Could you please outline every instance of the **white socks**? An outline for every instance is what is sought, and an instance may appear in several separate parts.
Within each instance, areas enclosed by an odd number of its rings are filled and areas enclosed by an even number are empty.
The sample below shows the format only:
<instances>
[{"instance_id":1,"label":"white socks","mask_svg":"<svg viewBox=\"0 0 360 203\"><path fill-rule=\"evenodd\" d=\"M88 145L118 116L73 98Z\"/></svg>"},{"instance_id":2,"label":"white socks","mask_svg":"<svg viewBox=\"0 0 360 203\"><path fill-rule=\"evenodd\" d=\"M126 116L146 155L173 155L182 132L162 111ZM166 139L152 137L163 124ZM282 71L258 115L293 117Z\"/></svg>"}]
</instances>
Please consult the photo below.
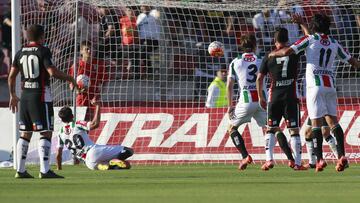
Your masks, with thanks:
<instances>
[{"instance_id":1,"label":"white socks","mask_svg":"<svg viewBox=\"0 0 360 203\"><path fill-rule=\"evenodd\" d=\"M265 136L265 145L266 157L266 161L274 160L273 159L273 149L275 145L275 135L272 133L267 133Z\"/></svg>"},{"instance_id":2,"label":"white socks","mask_svg":"<svg viewBox=\"0 0 360 203\"><path fill-rule=\"evenodd\" d=\"M298 135L292 135L290 141L291 147L294 155L295 163L296 165L301 166L301 143L300 136Z\"/></svg>"},{"instance_id":3,"label":"white socks","mask_svg":"<svg viewBox=\"0 0 360 203\"><path fill-rule=\"evenodd\" d=\"M17 164L17 172L24 173L26 169L25 168L25 164L28 150L29 142L30 141L23 139L25 138L19 138L17 144L16 151L17 149L17 158L16 156Z\"/></svg>"},{"instance_id":4,"label":"white socks","mask_svg":"<svg viewBox=\"0 0 360 203\"><path fill-rule=\"evenodd\" d=\"M308 154L309 164L316 164L316 158L314 152L314 145L312 140L311 138L308 140L306 140L306 146Z\"/></svg>"},{"instance_id":5,"label":"white socks","mask_svg":"<svg viewBox=\"0 0 360 203\"><path fill-rule=\"evenodd\" d=\"M330 137L325 138L326 142L329 144L330 148L335 156L337 158L338 158L338 154L336 146L336 142L335 138L331 135L328 136Z\"/></svg>"},{"instance_id":6,"label":"white socks","mask_svg":"<svg viewBox=\"0 0 360 203\"><path fill-rule=\"evenodd\" d=\"M47 138L41 137L39 143L39 147L38 149L40 161L40 172L42 173L46 173L48 172L50 168L49 164L50 160L51 147L51 143Z\"/></svg>"}]
</instances>

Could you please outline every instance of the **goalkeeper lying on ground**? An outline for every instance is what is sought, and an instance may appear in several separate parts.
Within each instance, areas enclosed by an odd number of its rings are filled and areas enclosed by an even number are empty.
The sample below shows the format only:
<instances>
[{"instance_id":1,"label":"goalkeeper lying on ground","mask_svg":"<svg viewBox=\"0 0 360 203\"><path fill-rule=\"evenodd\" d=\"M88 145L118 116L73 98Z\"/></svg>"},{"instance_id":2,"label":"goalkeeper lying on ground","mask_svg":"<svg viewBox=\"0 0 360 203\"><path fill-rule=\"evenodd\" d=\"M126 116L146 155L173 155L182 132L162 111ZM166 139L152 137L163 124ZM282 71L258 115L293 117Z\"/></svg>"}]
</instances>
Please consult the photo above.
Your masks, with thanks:
<instances>
[{"instance_id":1,"label":"goalkeeper lying on ground","mask_svg":"<svg viewBox=\"0 0 360 203\"><path fill-rule=\"evenodd\" d=\"M84 161L87 167L92 170L100 170L123 169L130 169L130 164L124 160L133 155L133 149L118 145L101 145L95 144L88 136L89 131L98 128L100 121L100 103L94 99L90 103L96 107L94 117L92 121L74 121L72 110L66 106L61 109L58 114L63 123L63 125L60 130L58 138L58 149L56 158L57 160L57 166L58 170L62 170L62 153L64 145L66 146L77 159Z\"/></svg>"}]
</instances>

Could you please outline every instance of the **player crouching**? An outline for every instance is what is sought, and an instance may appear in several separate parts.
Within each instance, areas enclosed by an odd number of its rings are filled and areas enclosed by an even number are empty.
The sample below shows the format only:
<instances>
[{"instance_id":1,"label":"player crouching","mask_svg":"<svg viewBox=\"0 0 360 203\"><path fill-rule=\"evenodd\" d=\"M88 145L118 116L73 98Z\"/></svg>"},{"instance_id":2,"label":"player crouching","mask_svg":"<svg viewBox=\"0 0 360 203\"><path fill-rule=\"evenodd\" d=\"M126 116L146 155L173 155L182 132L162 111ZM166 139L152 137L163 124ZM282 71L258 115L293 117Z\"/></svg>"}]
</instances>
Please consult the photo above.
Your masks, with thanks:
<instances>
[{"instance_id":1,"label":"player crouching","mask_svg":"<svg viewBox=\"0 0 360 203\"><path fill-rule=\"evenodd\" d=\"M133 149L119 145L100 145L96 144L90 139L88 134L90 130L94 130L99 126L101 114L100 111L100 103L94 99L90 103L95 106L95 114L92 121L75 121L72 111L70 108L66 106L61 109L58 114L63 123L63 127L61 127L58 140L57 166L58 170L62 170L62 156L63 146L65 145L77 159L84 161L87 167L92 170L101 170L124 169L130 169L130 163L124 160L133 155Z\"/></svg>"}]
</instances>

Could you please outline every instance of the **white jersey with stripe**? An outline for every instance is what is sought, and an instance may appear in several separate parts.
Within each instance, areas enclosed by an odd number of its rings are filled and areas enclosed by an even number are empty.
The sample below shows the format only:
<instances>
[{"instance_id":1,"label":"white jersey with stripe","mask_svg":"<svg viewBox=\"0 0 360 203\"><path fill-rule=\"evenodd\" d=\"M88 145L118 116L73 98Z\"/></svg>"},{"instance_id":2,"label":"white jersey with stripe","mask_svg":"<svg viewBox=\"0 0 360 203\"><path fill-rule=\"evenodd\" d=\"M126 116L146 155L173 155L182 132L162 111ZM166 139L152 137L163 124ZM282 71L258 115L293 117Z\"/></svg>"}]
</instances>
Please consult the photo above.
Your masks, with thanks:
<instances>
[{"instance_id":1,"label":"white jersey with stripe","mask_svg":"<svg viewBox=\"0 0 360 203\"><path fill-rule=\"evenodd\" d=\"M88 134L90 129L90 122L84 121L76 121L69 123L63 123L63 125L60 130L58 137L58 148L66 146L71 152L74 155L79 159L85 160L84 159L86 156L87 151L93 146L95 145L93 141L90 139Z\"/></svg>"},{"instance_id":2,"label":"white jersey with stripe","mask_svg":"<svg viewBox=\"0 0 360 203\"><path fill-rule=\"evenodd\" d=\"M295 52L297 54L302 51L305 51L306 56L307 60L306 69L306 81L307 87L312 87L319 86L331 88L335 88L334 80L334 76L336 68L333 64L334 60L337 56L341 61L347 62L351 57L349 53L333 38L328 36L329 35L315 33L315 34L303 37L292 45L291 47Z\"/></svg>"},{"instance_id":3,"label":"white jersey with stripe","mask_svg":"<svg viewBox=\"0 0 360 203\"><path fill-rule=\"evenodd\" d=\"M240 55L231 62L228 73L228 80L230 79L237 80L240 92L239 102L246 103L254 102L258 102L258 96L256 88L256 83L257 75L259 71L261 64L262 60L257 56L253 53L245 53Z\"/></svg>"}]
</instances>

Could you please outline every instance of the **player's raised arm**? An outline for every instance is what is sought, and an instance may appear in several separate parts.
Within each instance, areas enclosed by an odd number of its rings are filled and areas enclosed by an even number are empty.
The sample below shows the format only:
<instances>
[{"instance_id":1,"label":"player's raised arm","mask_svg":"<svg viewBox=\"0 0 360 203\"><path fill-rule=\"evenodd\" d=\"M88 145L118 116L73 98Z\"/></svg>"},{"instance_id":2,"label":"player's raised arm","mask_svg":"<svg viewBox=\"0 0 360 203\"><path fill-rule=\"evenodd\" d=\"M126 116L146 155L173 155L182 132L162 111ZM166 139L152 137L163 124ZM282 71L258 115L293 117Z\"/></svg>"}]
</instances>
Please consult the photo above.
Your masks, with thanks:
<instances>
[{"instance_id":1,"label":"player's raised arm","mask_svg":"<svg viewBox=\"0 0 360 203\"><path fill-rule=\"evenodd\" d=\"M95 99L97 98L93 98L91 101L91 104L95 106L95 114L93 120L89 122L89 129L91 130L95 129L99 126L101 117L101 106L100 102Z\"/></svg>"},{"instance_id":2,"label":"player's raised arm","mask_svg":"<svg viewBox=\"0 0 360 203\"><path fill-rule=\"evenodd\" d=\"M353 58L350 58L348 62L354 67L358 69L360 68L360 62L356 59L352 57Z\"/></svg>"},{"instance_id":3,"label":"player's raised arm","mask_svg":"<svg viewBox=\"0 0 360 203\"><path fill-rule=\"evenodd\" d=\"M296 13L291 16L292 18L292 22L297 24L299 25L306 36L311 34L309 29L308 28L305 24L301 15L297 13Z\"/></svg>"},{"instance_id":4,"label":"player's raised arm","mask_svg":"<svg viewBox=\"0 0 360 203\"><path fill-rule=\"evenodd\" d=\"M74 87L77 87L75 79L69 75L66 74L59 70L53 66L51 66L46 69L50 76L51 76L58 79L67 81L73 84Z\"/></svg>"},{"instance_id":5,"label":"player's raised arm","mask_svg":"<svg viewBox=\"0 0 360 203\"><path fill-rule=\"evenodd\" d=\"M57 170L62 170L62 157L63 147L59 147L57 150L56 158Z\"/></svg>"}]
</instances>

